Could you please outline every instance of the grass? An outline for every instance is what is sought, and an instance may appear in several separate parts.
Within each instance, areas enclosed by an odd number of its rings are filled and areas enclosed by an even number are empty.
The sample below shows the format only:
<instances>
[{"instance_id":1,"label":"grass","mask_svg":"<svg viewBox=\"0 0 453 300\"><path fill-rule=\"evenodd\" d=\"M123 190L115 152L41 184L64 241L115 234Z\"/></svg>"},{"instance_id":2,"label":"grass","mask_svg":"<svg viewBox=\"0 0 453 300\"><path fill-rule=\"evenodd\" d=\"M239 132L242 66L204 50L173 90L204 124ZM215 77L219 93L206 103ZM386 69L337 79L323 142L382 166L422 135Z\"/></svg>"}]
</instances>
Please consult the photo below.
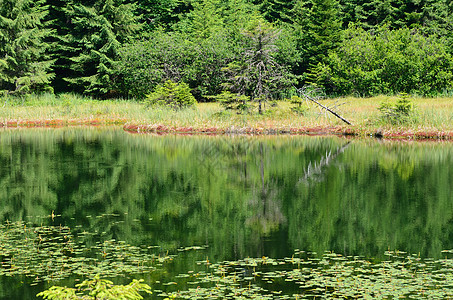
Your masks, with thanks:
<instances>
[{"instance_id":1,"label":"grass","mask_svg":"<svg viewBox=\"0 0 453 300\"><path fill-rule=\"evenodd\" d=\"M252 114L244 115L224 111L218 103L200 103L194 108L175 111L165 108L147 108L141 103L135 101L117 100L108 100L100 101L85 97L69 94L30 96L23 98L0 98L0 125L11 127L84 125L125 124L125 129L133 131L202 132L265 133L290 132L295 133L342 133L360 135L381 135L385 137L428 138L436 138L453 139L453 98L411 98L415 108L414 113L408 122L401 124L390 124L381 120L378 108L383 101L396 101L397 97L382 96L370 98L357 98L351 97L323 100L323 104L327 106L342 104L338 110L341 115L352 123L350 127L334 116L321 111L313 104L304 104L307 108L303 116L291 111L292 103L281 101L274 107L267 106L265 115Z\"/></svg>"}]
</instances>

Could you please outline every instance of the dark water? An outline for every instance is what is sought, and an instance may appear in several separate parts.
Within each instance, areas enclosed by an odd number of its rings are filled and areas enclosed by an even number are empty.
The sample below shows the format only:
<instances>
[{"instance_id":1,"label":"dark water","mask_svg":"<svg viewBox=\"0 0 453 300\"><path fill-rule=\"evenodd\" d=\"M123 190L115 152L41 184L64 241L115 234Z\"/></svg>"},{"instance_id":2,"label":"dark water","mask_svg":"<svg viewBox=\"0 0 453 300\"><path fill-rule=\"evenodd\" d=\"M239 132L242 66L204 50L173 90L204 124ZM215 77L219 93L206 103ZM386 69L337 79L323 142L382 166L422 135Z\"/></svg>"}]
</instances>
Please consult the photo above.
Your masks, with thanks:
<instances>
[{"instance_id":1,"label":"dark water","mask_svg":"<svg viewBox=\"0 0 453 300\"><path fill-rule=\"evenodd\" d=\"M172 262L147 279L164 282L195 267L197 260L208 259L213 262L263 256L278 258L289 256L297 249L322 253L327 251L379 260L386 250L399 250L418 254L423 257L439 258L442 250L453 248L453 143L392 142L373 140L351 140L335 137L246 137L172 136L130 135L121 130L105 129L60 129L42 130L28 129L24 130L0 131L0 219L1 223L22 221L32 226L65 226L74 231L95 233L86 244L112 240L123 241L136 246L155 246L161 253L178 255ZM33 295L53 283L30 285L30 280L24 277L0 276L0 299L33 299ZM180 251L189 246L207 246L203 251ZM2 247L0 238L0 259Z\"/></svg>"}]
</instances>

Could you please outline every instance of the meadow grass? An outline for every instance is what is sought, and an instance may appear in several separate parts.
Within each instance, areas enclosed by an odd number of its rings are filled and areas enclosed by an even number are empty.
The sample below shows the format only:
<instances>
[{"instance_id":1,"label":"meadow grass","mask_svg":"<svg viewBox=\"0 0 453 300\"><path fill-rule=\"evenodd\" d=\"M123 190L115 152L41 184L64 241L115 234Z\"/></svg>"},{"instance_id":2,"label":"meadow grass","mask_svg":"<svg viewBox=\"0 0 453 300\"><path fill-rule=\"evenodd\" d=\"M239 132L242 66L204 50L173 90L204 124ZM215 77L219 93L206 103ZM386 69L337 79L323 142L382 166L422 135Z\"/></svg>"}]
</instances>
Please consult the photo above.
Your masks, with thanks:
<instances>
[{"instance_id":1,"label":"meadow grass","mask_svg":"<svg viewBox=\"0 0 453 300\"><path fill-rule=\"evenodd\" d=\"M150 108L139 102L131 100L98 100L71 94L62 94L57 96L53 95L30 96L22 98L0 98L0 123L5 124L25 125L38 121L47 121L58 120L63 124L110 124L130 124L152 126L164 126L168 128L188 128L194 131L203 128L235 129L252 128L263 130L274 129L280 131L289 131L293 129L313 129L321 131L331 130L349 132L366 135L378 133L388 134L402 132L453 132L453 97L435 98L411 98L414 108L414 112L407 122L399 124L392 124L381 119L382 114L378 109L381 103L388 101L395 102L397 97L382 96L369 98L360 98L350 97L322 100L323 104L327 106L339 105L337 111L345 118L351 122L352 126L347 125L339 119L332 115L321 110L313 103L303 103L304 114L295 113L291 109L294 105L284 101L277 102L276 106L267 105L265 114L239 114L225 110L217 103L199 103L193 108L188 108L176 111L164 107Z\"/></svg>"}]
</instances>

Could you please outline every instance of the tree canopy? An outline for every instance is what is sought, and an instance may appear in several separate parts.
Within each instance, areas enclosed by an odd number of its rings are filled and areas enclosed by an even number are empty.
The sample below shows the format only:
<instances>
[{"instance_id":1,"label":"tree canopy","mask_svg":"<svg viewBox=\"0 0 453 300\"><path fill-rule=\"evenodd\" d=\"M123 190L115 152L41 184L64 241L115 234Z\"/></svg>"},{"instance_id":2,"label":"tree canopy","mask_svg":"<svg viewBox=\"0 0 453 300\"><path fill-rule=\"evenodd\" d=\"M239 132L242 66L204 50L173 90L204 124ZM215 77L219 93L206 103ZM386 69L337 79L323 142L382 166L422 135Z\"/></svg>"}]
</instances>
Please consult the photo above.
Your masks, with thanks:
<instances>
[{"instance_id":1,"label":"tree canopy","mask_svg":"<svg viewBox=\"0 0 453 300\"><path fill-rule=\"evenodd\" d=\"M453 4L447 0L375 0L371 1L357 0L166 0L162 1L110 0L106 1L54 0L0 0L0 89L6 93L19 95L48 91L81 93L99 98L116 97L132 97L141 99L168 80L186 82L197 100L206 101L226 91L231 84L231 66L249 64L246 54L250 51L250 34L259 22L265 28L272 28L279 33L272 42L272 51L265 50L270 72L279 73L286 78L274 86L282 93L266 93L266 97L275 98L291 95L291 89L285 82L292 78L295 88L314 83L329 93L344 95L372 95L376 93L392 94L402 92L418 93L424 95L441 95L453 91ZM271 75L257 86L269 86L276 82ZM405 62L395 57L413 57L418 59ZM376 74L385 74L386 78L378 78ZM355 80L361 71L362 80ZM398 77L403 69L405 77ZM252 92L264 95L257 89ZM250 86L241 89L256 89Z\"/></svg>"}]
</instances>

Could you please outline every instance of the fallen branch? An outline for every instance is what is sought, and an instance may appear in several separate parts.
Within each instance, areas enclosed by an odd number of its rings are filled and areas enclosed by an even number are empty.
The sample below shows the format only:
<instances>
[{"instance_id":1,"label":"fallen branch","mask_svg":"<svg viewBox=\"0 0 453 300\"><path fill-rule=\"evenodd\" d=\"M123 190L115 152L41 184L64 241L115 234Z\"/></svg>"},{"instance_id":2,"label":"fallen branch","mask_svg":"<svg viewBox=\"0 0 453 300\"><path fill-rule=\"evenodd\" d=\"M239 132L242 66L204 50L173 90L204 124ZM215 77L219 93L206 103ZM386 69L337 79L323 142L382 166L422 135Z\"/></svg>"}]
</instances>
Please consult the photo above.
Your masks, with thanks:
<instances>
[{"instance_id":1,"label":"fallen branch","mask_svg":"<svg viewBox=\"0 0 453 300\"><path fill-rule=\"evenodd\" d=\"M336 112L334 111L330 108L320 103L317 98L321 98L315 95L317 94L318 90L316 89L309 89L305 87L302 88L297 90L300 95L305 99L315 103L323 109L332 114L343 121L344 122L349 125L353 125L350 122ZM315 94L313 97L311 94Z\"/></svg>"}]
</instances>

